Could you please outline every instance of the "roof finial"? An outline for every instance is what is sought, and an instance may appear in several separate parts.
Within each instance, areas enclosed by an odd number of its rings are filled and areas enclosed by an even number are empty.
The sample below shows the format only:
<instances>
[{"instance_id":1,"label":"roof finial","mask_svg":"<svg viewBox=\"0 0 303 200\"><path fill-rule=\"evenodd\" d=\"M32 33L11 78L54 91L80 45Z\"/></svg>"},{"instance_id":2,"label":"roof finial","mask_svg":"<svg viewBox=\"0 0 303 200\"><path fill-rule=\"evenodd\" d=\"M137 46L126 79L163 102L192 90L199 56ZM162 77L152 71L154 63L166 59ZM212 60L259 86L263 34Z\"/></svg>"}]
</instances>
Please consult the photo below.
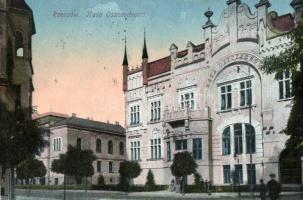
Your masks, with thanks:
<instances>
[{"instance_id":1,"label":"roof finial","mask_svg":"<svg viewBox=\"0 0 303 200\"><path fill-rule=\"evenodd\" d=\"M124 57L123 62L123 66L128 66L127 52L126 43L127 45L126 35L124 39L125 45Z\"/></svg>"},{"instance_id":2,"label":"roof finial","mask_svg":"<svg viewBox=\"0 0 303 200\"><path fill-rule=\"evenodd\" d=\"M146 44L146 36L145 27L144 30L144 42L142 55L142 59L148 59L148 56Z\"/></svg>"},{"instance_id":3,"label":"roof finial","mask_svg":"<svg viewBox=\"0 0 303 200\"><path fill-rule=\"evenodd\" d=\"M211 27L215 26L214 25L211 20L210 18L212 17L213 13L208 6L208 12L207 10L204 14L208 19L204 26L202 27L204 28Z\"/></svg>"}]
</instances>

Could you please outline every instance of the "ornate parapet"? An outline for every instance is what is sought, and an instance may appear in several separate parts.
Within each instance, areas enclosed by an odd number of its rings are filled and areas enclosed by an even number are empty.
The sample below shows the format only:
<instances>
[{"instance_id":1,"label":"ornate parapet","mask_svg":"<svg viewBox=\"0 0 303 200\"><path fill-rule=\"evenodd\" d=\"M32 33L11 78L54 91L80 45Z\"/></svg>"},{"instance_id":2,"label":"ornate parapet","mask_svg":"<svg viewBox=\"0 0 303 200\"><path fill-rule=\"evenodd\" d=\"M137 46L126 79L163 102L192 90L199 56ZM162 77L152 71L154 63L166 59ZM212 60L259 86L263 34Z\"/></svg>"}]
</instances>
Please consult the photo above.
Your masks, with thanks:
<instances>
[{"instance_id":1,"label":"ornate parapet","mask_svg":"<svg viewBox=\"0 0 303 200\"><path fill-rule=\"evenodd\" d=\"M183 109L177 108L179 109L175 109L167 110L169 109L164 110L163 119L164 122L171 122L183 120L196 120L200 119L200 120L204 119L208 119L210 118L209 109L207 106L205 109L199 109L193 110L187 109Z\"/></svg>"}]
</instances>

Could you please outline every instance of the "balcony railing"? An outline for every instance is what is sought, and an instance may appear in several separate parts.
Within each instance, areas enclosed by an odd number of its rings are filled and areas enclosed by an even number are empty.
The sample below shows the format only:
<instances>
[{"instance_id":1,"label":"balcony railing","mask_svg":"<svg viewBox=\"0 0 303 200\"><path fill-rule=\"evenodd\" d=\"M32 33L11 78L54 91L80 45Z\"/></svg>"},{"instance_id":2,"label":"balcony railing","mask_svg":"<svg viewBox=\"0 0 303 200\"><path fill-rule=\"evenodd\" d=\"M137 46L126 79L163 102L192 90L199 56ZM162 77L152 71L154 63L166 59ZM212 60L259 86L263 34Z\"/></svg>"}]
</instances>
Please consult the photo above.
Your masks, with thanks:
<instances>
[{"instance_id":1,"label":"balcony railing","mask_svg":"<svg viewBox=\"0 0 303 200\"><path fill-rule=\"evenodd\" d=\"M192 119L209 119L210 117L209 107L205 107L205 109L193 109L195 110L187 109L179 109L181 108L175 109L168 109L164 110L163 116L163 120L166 122L179 121L179 120Z\"/></svg>"}]
</instances>

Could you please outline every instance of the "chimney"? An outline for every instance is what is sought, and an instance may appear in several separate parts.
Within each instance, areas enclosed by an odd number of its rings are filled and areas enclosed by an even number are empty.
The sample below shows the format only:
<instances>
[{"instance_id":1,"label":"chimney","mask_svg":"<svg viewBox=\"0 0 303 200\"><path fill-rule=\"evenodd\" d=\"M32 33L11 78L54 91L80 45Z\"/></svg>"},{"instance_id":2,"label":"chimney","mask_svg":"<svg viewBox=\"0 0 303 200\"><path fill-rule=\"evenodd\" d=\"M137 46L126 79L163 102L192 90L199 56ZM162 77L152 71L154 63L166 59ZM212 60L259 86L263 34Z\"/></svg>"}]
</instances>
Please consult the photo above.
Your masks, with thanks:
<instances>
[{"instance_id":1,"label":"chimney","mask_svg":"<svg viewBox=\"0 0 303 200\"><path fill-rule=\"evenodd\" d=\"M76 113L72 113L72 117L76 117Z\"/></svg>"},{"instance_id":2,"label":"chimney","mask_svg":"<svg viewBox=\"0 0 303 200\"><path fill-rule=\"evenodd\" d=\"M117 125L118 127L119 124L118 120L117 122L116 120L115 125Z\"/></svg>"}]
</instances>

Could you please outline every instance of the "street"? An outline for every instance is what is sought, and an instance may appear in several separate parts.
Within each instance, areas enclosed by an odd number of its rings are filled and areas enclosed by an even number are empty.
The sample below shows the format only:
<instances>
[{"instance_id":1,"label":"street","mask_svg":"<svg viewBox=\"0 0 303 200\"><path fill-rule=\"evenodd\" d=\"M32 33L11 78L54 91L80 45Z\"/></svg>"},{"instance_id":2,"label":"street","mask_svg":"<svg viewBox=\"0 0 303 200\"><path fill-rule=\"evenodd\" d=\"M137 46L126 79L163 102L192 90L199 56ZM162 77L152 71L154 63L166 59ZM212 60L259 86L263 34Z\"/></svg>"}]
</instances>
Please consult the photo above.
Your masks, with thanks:
<instances>
[{"instance_id":1,"label":"street","mask_svg":"<svg viewBox=\"0 0 303 200\"><path fill-rule=\"evenodd\" d=\"M242 197L238 197L236 193L213 193L210 195L203 193L200 194L198 193L185 194L184 196L178 193L174 193L166 191L152 192L142 192L128 193L109 191L86 191L88 192L82 191L70 190L66 192L66 200L93 200L118 199L122 200L123 199L144 199L148 200L157 199L164 199L168 200L175 199L216 199L223 200L231 198L234 199L250 199L248 193L244 193ZM16 192L17 196L17 200L56 200L63 199L63 190L32 190L28 198L26 190L17 190ZM303 199L303 193L282 193L280 200L298 200ZM253 199L259 199L257 196Z\"/></svg>"}]
</instances>

